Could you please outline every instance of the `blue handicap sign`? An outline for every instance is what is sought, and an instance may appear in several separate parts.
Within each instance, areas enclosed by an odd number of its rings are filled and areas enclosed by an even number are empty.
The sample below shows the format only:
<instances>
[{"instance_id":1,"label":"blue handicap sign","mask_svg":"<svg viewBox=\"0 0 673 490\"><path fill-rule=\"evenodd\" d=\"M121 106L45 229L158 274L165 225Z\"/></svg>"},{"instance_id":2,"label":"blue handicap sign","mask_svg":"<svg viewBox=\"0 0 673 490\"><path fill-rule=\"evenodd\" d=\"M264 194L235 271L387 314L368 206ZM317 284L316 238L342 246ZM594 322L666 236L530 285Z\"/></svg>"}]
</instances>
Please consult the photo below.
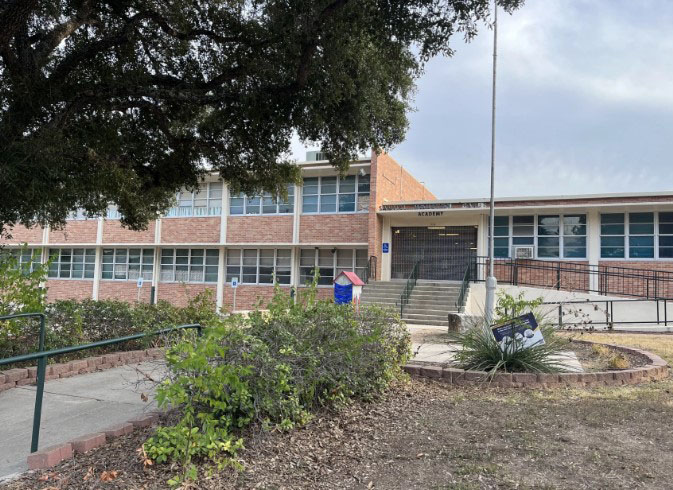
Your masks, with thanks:
<instances>
[{"instance_id":1,"label":"blue handicap sign","mask_svg":"<svg viewBox=\"0 0 673 490\"><path fill-rule=\"evenodd\" d=\"M384 242L382 245L382 252L385 253L389 253L389 244L388 242Z\"/></svg>"}]
</instances>

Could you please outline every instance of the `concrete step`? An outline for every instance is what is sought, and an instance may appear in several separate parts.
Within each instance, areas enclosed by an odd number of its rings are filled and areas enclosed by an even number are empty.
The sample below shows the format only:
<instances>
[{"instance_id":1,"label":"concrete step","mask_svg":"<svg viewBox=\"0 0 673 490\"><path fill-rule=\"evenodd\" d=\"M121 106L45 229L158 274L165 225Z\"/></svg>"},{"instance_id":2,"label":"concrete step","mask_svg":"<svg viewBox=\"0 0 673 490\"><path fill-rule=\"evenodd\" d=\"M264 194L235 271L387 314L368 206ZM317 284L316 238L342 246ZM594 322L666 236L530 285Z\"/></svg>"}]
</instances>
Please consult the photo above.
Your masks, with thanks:
<instances>
[{"instance_id":1,"label":"concrete step","mask_svg":"<svg viewBox=\"0 0 673 490\"><path fill-rule=\"evenodd\" d=\"M404 309L404 315L413 315L415 314L433 316L438 316L446 318L449 313L457 313L457 308L437 309L431 309L414 307L408 304Z\"/></svg>"},{"instance_id":2,"label":"concrete step","mask_svg":"<svg viewBox=\"0 0 673 490\"><path fill-rule=\"evenodd\" d=\"M453 307L457 302L457 298L445 299L425 299L421 300L417 298L412 297L408 304L413 305L420 307L427 307L431 308L436 306L441 308L445 306L449 307Z\"/></svg>"},{"instance_id":3,"label":"concrete step","mask_svg":"<svg viewBox=\"0 0 673 490\"><path fill-rule=\"evenodd\" d=\"M429 318L425 317L420 319L414 318L402 318L408 324L442 326L448 327L448 319L443 319Z\"/></svg>"},{"instance_id":4,"label":"concrete step","mask_svg":"<svg viewBox=\"0 0 673 490\"><path fill-rule=\"evenodd\" d=\"M405 320L416 320L421 323L423 323L427 320L438 321L444 321L448 322L448 315L430 315L418 313L407 313L406 310L402 317Z\"/></svg>"}]
</instances>

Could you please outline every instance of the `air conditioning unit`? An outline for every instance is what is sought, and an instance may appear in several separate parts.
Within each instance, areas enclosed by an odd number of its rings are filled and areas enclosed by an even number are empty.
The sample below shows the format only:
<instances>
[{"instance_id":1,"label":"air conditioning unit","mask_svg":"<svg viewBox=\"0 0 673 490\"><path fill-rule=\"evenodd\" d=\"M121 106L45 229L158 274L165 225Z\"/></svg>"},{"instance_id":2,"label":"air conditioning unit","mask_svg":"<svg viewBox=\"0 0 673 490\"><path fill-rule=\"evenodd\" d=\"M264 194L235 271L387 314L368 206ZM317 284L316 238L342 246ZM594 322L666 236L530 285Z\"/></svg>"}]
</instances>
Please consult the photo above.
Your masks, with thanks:
<instances>
[{"instance_id":1,"label":"air conditioning unit","mask_svg":"<svg viewBox=\"0 0 673 490\"><path fill-rule=\"evenodd\" d=\"M513 246L514 252L514 259L534 259L534 246Z\"/></svg>"}]
</instances>

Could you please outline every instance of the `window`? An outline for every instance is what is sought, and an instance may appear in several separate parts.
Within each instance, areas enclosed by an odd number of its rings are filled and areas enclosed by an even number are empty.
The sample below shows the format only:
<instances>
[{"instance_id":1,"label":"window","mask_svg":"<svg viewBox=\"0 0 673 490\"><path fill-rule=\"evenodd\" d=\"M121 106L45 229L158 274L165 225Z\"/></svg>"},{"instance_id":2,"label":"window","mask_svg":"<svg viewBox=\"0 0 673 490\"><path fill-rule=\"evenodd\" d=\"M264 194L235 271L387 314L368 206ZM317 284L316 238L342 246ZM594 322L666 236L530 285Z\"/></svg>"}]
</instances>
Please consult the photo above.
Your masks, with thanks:
<instances>
[{"instance_id":1,"label":"window","mask_svg":"<svg viewBox=\"0 0 673 490\"><path fill-rule=\"evenodd\" d=\"M512 216L512 246L523 245L534 245L535 227L535 216Z\"/></svg>"},{"instance_id":2,"label":"window","mask_svg":"<svg viewBox=\"0 0 673 490\"><path fill-rule=\"evenodd\" d=\"M69 213L68 214L66 218L68 220L84 220L88 219L87 215L85 210L81 208L76 209L78 210L74 210Z\"/></svg>"},{"instance_id":3,"label":"window","mask_svg":"<svg viewBox=\"0 0 673 490\"><path fill-rule=\"evenodd\" d=\"M67 279L93 279L95 270L95 265L96 253L94 249L70 248L62 249L50 249L50 257L51 263L49 268L48 277L52 278Z\"/></svg>"},{"instance_id":4,"label":"window","mask_svg":"<svg viewBox=\"0 0 673 490\"><path fill-rule=\"evenodd\" d=\"M609 213L607 214L601 214L601 258L625 258L625 215L622 213Z\"/></svg>"},{"instance_id":5,"label":"window","mask_svg":"<svg viewBox=\"0 0 673 490\"><path fill-rule=\"evenodd\" d=\"M557 216L538 216L538 224L537 228L538 236L538 241L537 256L540 258L556 258L560 257L560 216L556 215Z\"/></svg>"},{"instance_id":6,"label":"window","mask_svg":"<svg viewBox=\"0 0 673 490\"><path fill-rule=\"evenodd\" d=\"M102 256L102 279L127 280L136 280L142 275L143 279L151 281L153 277L154 253L152 249L127 249L119 248L117 249L103 249Z\"/></svg>"},{"instance_id":7,"label":"window","mask_svg":"<svg viewBox=\"0 0 673 490\"><path fill-rule=\"evenodd\" d=\"M40 267L42 262L41 257L41 249L36 249L20 248L22 249L0 250L0 260L11 257L16 261L16 268L20 268L26 274L33 272Z\"/></svg>"},{"instance_id":8,"label":"window","mask_svg":"<svg viewBox=\"0 0 673 490\"><path fill-rule=\"evenodd\" d=\"M218 249L161 249L161 273L160 278L162 282L194 282L199 283L206 282L208 283L217 282L218 275L219 253Z\"/></svg>"},{"instance_id":9,"label":"window","mask_svg":"<svg viewBox=\"0 0 673 490\"><path fill-rule=\"evenodd\" d=\"M223 186L222 182L211 182L204 183L194 192L184 189L176 195L177 201L177 206L170 209L166 215L167 217L216 216L221 215L222 211L221 205Z\"/></svg>"},{"instance_id":10,"label":"window","mask_svg":"<svg viewBox=\"0 0 673 490\"><path fill-rule=\"evenodd\" d=\"M565 215L562 217L563 225L562 229L563 235L563 258L586 258L586 236L587 232L586 219L586 215Z\"/></svg>"},{"instance_id":11,"label":"window","mask_svg":"<svg viewBox=\"0 0 673 490\"><path fill-rule=\"evenodd\" d=\"M658 226L659 236L659 258L673 258L673 212L663 212L659 214L659 222Z\"/></svg>"},{"instance_id":12,"label":"window","mask_svg":"<svg viewBox=\"0 0 673 490\"><path fill-rule=\"evenodd\" d=\"M504 258L509 257L510 253L509 243L510 227L510 216L494 216L494 256L498 258ZM490 221L489 223L489 230L490 228Z\"/></svg>"},{"instance_id":13,"label":"window","mask_svg":"<svg viewBox=\"0 0 673 490\"><path fill-rule=\"evenodd\" d=\"M313 279L316 267L319 273L318 285L332 285L334 279L341 271L353 271L361 278L363 279L368 260L367 253L367 249L338 249L334 252L330 249L302 249L300 256L300 280L301 284L310 283Z\"/></svg>"},{"instance_id":14,"label":"window","mask_svg":"<svg viewBox=\"0 0 673 490\"><path fill-rule=\"evenodd\" d=\"M110 204L107 209L106 216L106 218L110 220L119 219L121 218L121 215L116 204Z\"/></svg>"},{"instance_id":15,"label":"window","mask_svg":"<svg viewBox=\"0 0 673 490\"><path fill-rule=\"evenodd\" d=\"M369 207L370 181L370 175L350 175L340 179L336 177L317 177L305 178L303 182L303 202L302 209L303 213L340 213L367 212Z\"/></svg>"},{"instance_id":16,"label":"window","mask_svg":"<svg viewBox=\"0 0 673 490\"><path fill-rule=\"evenodd\" d=\"M644 212L642 213L629 213L629 258L654 258L654 213L650 212Z\"/></svg>"},{"instance_id":17,"label":"window","mask_svg":"<svg viewBox=\"0 0 673 490\"><path fill-rule=\"evenodd\" d=\"M246 249L238 250L230 248L227 252L226 273L226 281L230 282L235 278L239 278L239 282L245 284L274 284L274 280L279 284L291 284L291 249Z\"/></svg>"},{"instance_id":18,"label":"window","mask_svg":"<svg viewBox=\"0 0 673 490\"><path fill-rule=\"evenodd\" d=\"M280 196L274 197L269 193L265 193L261 196L255 196L249 197L243 194L232 195L230 198L230 215L236 215L283 214L292 214L294 211L294 184L287 185L287 199L282 199Z\"/></svg>"}]
</instances>

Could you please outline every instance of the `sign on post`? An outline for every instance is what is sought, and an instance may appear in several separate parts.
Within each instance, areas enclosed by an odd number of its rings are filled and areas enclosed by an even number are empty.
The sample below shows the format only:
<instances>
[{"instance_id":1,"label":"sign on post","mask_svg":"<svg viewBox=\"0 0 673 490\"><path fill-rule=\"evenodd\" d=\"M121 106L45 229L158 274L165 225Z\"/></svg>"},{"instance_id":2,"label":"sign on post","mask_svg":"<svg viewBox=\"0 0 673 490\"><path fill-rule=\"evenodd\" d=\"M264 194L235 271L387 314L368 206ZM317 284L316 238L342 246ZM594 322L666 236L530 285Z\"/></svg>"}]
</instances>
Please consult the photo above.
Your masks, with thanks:
<instances>
[{"instance_id":1,"label":"sign on post","mask_svg":"<svg viewBox=\"0 0 673 490\"><path fill-rule=\"evenodd\" d=\"M144 282L144 278L142 276L137 279L137 286L138 288L142 288Z\"/></svg>"},{"instance_id":2,"label":"sign on post","mask_svg":"<svg viewBox=\"0 0 673 490\"><path fill-rule=\"evenodd\" d=\"M389 243L387 242L383 242L382 247L382 252L385 253L389 253Z\"/></svg>"},{"instance_id":3,"label":"sign on post","mask_svg":"<svg viewBox=\"0 0 673 490\"><path fill-rule=\"evenodd\" d=\"M231 286L233 289L233 299L232 312L236 310L236 292L238 285L238 277L234 277L231 281Z\"/></svg>"},{"instance_id":4,"label":"sign on post","mask_svg":"<svg viewBox=\"0 0 673 490\"><path fill-rule=\"evenodd\" d=\"M545 343L543 336L533 313L532 312L513 319L507 322L490 327L496 340L500 344L500 348L504 353L508 350L519 350L541 345Z\"/></svg>"}]
</instances>

